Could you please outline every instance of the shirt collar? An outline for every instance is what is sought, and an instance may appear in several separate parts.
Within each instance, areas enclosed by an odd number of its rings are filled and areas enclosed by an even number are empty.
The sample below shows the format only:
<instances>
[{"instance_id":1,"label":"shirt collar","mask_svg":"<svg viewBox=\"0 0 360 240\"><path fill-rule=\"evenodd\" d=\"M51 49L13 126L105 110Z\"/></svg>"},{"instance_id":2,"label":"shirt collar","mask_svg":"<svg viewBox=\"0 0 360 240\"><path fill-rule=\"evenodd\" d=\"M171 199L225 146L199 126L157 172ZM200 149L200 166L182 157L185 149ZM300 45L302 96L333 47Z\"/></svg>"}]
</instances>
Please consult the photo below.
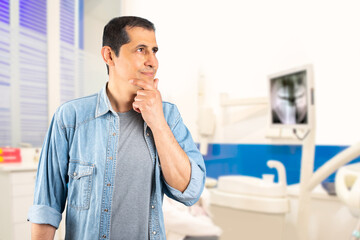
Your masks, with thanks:
<instances>
[{"instance_id":1,"label":"shirt collar","mask_svg":"<svg viewBox=\"0 0 360 240\"><path fill-rule=\"evenodd\" d=\"M115 112L112 107L108 97L107 95L106 88L107 90L108 81L99 92L98 95L97 99L97 103L95 115L95 118L99 117L105 114L109 111L115 113Z\"/></svg>"}]
</instances>

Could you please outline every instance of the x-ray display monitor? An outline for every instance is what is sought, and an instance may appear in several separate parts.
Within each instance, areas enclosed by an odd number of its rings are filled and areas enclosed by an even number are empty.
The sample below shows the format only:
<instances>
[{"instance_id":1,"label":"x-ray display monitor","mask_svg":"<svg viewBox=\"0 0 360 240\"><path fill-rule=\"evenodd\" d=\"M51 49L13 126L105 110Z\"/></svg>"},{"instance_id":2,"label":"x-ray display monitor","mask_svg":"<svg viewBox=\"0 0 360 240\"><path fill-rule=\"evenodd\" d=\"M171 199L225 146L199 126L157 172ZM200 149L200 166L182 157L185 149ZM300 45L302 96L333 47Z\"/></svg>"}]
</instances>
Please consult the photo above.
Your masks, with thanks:
<instances>
[{"instance_id":1,"label":"x-ray display monitor","mask_svg":"<svg viewBox=\"0 0 360 240\"><path fill-rule=\"evenodd\" d=\"M304 69L299 71L287 73L287 74L270 77L270 90L271 112L271 116L272 126L277 125L281 126L286 125L295 125L299 126L304 125L309 125L309 116L308 109L309 102L307 80L307 73L306 69Z\"/></svg>"}]
</instances>

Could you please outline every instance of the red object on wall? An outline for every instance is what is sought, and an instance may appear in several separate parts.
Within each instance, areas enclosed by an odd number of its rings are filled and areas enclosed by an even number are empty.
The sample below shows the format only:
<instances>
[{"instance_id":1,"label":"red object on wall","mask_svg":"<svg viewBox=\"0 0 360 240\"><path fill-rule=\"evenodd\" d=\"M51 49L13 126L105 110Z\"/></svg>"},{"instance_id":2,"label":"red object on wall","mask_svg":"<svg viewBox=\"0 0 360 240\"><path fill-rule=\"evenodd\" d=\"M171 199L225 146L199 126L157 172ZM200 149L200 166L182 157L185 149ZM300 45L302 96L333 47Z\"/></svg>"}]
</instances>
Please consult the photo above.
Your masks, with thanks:
<instances>
[{"instance_id":1,"label":"red object on wall","mask_svg":"<svg viewBox=\"0 0 360 240\"><path fill-rule=\"evenodd\" d=\"M13 148L5 147L1 148L0 146L0 164L3 163L17 163L21 162L21 158L20 149L18 148Z\"/></svg>"}]
</instances>

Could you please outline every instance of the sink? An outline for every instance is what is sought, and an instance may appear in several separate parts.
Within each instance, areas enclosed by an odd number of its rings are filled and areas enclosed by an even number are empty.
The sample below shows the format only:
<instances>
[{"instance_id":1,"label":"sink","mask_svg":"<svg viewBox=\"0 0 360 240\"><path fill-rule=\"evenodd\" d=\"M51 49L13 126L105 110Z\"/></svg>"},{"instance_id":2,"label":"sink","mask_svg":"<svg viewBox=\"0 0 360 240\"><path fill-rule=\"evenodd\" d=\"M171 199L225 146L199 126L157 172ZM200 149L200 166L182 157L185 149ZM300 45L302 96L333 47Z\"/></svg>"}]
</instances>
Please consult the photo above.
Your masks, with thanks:
<instances>
[{"instance_id":1,"label":"sink","mask_svg":"<svg viewBox=\"0 0 360 240\"><path fill-rule=\"evenodd\" d=\"M237 194L249 195L253 196L274 197L286 197L286 186L280 183L269 182L263 179L254 177L244 176L234 176L223 176L219 178L218 183L218 190L220 191Z\"/></svg>"},{"instance_id":2,"label":"sink","mask_svg":"<svg viewBox=\"0 0 360 240\"><path fill-rule=\"evenodd\" d=\"M273 183L273 175L271 179L269 179L270 175L263 175L263 178L259 178L247 176L237 175L223 176L219 177L217 184L217 188L211 189L211 203L215 205L220 206L249 211L273 214L283 214L289 211L289 202L286 196L286 181L285 168L281 162L271 160L266 163L271 168L276 168L279 178L279 183Z\"/></svg>"},{"instance_id":3,"label":"sink","mask_svg":"<svg viewBox=\"0 0 360 240\"><path fill-rule=\"evenodd\" d=\"M278 161L271 160L266 163L270 168L274 168L277 170L279 178L279 183L274 183L272 179L269 181L269 175L263 175L263 178L259 178L247 176L237 175L223 176L219 177L218 184L218 190L224 192L238 194L248 195L252 196L271 197L277 197L281 198L286 196L286 178L285 169L282 163Z\"/></svg>"}]
</instances>

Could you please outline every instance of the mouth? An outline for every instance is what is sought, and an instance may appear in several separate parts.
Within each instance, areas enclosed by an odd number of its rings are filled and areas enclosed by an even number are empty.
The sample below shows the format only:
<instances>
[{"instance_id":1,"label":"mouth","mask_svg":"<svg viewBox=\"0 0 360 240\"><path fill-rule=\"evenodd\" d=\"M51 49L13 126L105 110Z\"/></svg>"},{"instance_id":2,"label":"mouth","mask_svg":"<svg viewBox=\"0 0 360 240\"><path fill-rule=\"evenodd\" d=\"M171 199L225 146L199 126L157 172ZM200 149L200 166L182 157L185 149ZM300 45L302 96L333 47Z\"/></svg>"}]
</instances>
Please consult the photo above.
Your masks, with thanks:
<instances>
[{"instance_id":1,"label":"mouth","mask_svg":"<svg viewBox=\"0 0 360 240\"><path fill-rule=\"evenodd\" d=\"M155 75L155 73L151 71L152 72L142 72L140 73L148 77L154 77Z\"/></svg>"}]
</instances>

